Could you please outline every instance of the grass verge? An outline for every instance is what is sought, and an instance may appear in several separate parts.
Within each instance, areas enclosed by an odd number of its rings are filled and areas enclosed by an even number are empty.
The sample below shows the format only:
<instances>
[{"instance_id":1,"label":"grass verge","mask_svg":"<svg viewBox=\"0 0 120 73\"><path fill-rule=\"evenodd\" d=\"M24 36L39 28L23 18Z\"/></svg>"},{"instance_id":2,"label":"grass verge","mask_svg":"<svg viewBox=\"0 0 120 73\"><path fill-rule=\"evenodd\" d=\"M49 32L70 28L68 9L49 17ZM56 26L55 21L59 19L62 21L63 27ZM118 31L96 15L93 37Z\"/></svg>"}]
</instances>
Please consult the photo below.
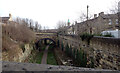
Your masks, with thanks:
<instances>
[{"instance_id":1,"label":"grass verge","mask_svg":"<svg viewBox=\"0 0 120 73\"><path fill-rule=\"evenodd\" d=\"M33 50L33 53L30 55L29 60L30 63L36 63L41 64L42 56L43 56L43 52L40 52L36 50Z\"/></svg>"},{"instance_id":2,"label":"grass verge","mask_svg":"<svg viewBox=\"0 0 120 73\"><path fill-rule=\"evenodd\" d=\"M56 65L57 65L57 63L53 52L49 51L48 53L47 60L47 64Z\"/></svg>"}]
</instances>

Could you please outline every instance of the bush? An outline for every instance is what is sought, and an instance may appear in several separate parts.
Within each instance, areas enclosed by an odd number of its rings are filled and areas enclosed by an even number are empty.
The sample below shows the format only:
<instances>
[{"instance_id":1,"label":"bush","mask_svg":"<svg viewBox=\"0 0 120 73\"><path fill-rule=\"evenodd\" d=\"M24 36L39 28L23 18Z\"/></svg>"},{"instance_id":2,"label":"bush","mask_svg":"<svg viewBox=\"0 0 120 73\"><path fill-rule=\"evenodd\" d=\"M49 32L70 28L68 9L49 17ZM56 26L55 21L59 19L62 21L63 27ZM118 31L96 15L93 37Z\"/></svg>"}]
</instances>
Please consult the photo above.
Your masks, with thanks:
<instances>
[{"instance_id":1,"label":"bush","mask_svg":"<svg viewBox=\"0 0 120 73\"><path fill-rule=\"evenodd\" d=\"M7 25L3 28L4 30L3 30L3 34L5 34L5 32L7 33L8 36L14 40L18 42L23 42L23 43L30 43L31 41L35 40L35 37L36 36L35 33L32 31L27 26L24 26L24 24L18 24L18 23L12 22L10 24ZM4 31L5 31L5 32Z\"/></svg>"},{"instance_id":2,"label":"bush","mask_svg":"<svg viewBox=\"0 0 120 73\"><path fill-rule=\"evenodd\" d=\"M62 51L64 51L64 46L62 42L61 47Z\"/></svg>"},{"instance_id":3,"label":"bush","mask_svg":"<svg viewBox=\"0 0 120 73\"><path fill-rule=\"evenodd\" d=\"M92 34L95 36L104 36L101 34Z\"/></svg>"},{"instance_id":4,"label":"bush","mask_svg":"<svg viewBox=\"0 0 120 73\"><path fill-rule=\"evenodd\" d=\"M94 60L95 59L91 58L90 68L94 68Z\"/></svg>"},{"instance_id":5,"label":"bush","mask_svg":"<svg viewBox=\"0 0 120 73\"><path fill-rule=\"evenodd\" d=\"M77 59L76 58L76 50L74 49L73 48L72 55L73 60Z\"/></svg>"},{"instance_id":6,"label":"bush","mask_svg":"<svg viewBox=\"0 0 120 73\"><path fill-rule=\"evenodd\" d=\"M60 40L57 41L58 47L60 46L59 41Z\"/></svg>"},{"instance_id":7,"label":"bush","mask_svg":"<svg viewBox=\"0 0 120 73\"><path fill-rule=\"evenodd\" d=\"M110 33L106 33L108 34L102 35L105 37L115 37Z\"/></svg>"},{"instance_id":8,"label":"bush","mask_svg":"<svg viewBox=\"0 0 120 73\"><path fill-rule=\"evenodd\" d=\"M80 36L83 42L85 39L86 39L88 43L89 46L90 40L94 35L86 33L85 33L81 35Z\"/></svg>"},{"instance_id":9,"label":"bush","mask_svg":"<svg viewBox=\"0 0 120 73\"><path fill-rule=\"evenodd\" d=\"M69 48L68 43L65 48L65 52L69 57Z\"/></svg>"},{"instance_id":10,"label":"bush","mask_svg":"<svg viewBox=\"0 0 120 73\"><path fill-rule=\"evenodd\" d=\"M76 55L76 65L82 67L86 67L87 63L87 57L83 50L80 49L80 50L81 51L77 50Z\"/></svg>"},{"instance_id":11,"label":"bush","mask_svg":"<svg viewBox=\"0 0 120 73\"><path fill-rule=\"evenodd\" d=\"M69 56L72 57L72 47L70 45L69 52Z\"/></svg>"}]
</instances>

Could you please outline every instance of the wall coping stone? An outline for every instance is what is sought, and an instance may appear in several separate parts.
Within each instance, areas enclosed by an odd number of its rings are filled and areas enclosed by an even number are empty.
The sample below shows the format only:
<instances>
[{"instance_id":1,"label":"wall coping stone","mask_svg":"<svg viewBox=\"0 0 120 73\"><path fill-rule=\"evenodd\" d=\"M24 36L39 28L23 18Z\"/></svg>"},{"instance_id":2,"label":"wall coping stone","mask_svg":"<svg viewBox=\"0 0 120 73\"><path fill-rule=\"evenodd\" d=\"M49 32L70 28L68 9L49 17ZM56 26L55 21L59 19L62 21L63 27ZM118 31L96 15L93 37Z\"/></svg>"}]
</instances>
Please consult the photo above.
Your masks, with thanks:
<instances>
[{"instance_id":1,"label":"wall coping stone","mask_svg":"<svg viewBox=\"0 0 120 73\"><path fill-rule=\"evenodd\" d=\"M108 72L109 71L113 73L117 72L119 72L115 70L101 69L87 68L77 67L69 66L55 65L41 64L30 63L26 63L12 62L2 61L2 70L5 71L96 71L93 73L97 73L98 71L103 72L103 71Z\"/></svg>"}]
</instances>

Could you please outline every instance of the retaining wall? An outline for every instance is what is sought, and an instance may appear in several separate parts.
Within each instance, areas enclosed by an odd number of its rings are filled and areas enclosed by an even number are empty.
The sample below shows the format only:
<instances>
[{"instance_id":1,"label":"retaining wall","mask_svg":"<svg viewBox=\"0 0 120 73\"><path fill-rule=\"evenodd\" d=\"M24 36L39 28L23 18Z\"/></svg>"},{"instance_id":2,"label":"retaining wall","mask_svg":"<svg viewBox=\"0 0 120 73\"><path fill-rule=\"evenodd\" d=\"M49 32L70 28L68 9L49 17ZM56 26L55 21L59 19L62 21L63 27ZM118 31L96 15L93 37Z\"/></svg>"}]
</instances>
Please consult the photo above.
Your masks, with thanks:
<instances>
[{"instance_id":1,"label":"retaining wall","mask_svg":"<svg viewBox=\"0 0 120 73\"><path fill-rule=\"evenodd\" d=\"M80 37L72 35L59 35L60 46L62 42L64 44L64 48L67 43L68 43L69 46L72 46L72 48L80 49L81 48L87 53L88 59L88 63L90 59L90 58L94 58L94 64L96 68L105 69L107 69L120 70L120 39L118 38L119 39L113 38L98 37L94 37L90 40L90 44L88 46L88 42L86 40L82 41Z\"/></svg>"}]
</instances>

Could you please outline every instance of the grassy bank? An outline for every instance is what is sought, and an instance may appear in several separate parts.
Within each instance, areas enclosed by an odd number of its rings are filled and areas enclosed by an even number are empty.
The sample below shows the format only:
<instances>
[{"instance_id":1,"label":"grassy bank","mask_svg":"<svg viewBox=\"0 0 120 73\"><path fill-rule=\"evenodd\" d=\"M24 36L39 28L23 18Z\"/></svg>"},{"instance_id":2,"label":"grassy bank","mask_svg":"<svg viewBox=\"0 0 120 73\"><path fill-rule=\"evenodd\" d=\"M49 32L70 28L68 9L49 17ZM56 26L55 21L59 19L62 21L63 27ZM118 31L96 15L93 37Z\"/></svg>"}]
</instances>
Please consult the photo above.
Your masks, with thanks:
<instances>
[{"instance_id":1,"label":"grassy bank","mask_svg":"<svg viewBox=\"0 0 120 73\"><path fill-rule=\"evenodd\" d=\"M47 64L56 65L57 65L57 63L53 52L51 51L48 52L47 60Z\"/></svg>"},{"instance_id":2,"label":"grassy bank","mask_svg":"<svg viewBox=\"0 0 120 73\"><path fill-rule=\"evenodd\" d=\"M37 50L33 50L30 56L28 57L27 62L32 63L36 63L41 64L42 56L43 56L43 52L42 51L40 52Z\"/></svg>"}]
</instances>

